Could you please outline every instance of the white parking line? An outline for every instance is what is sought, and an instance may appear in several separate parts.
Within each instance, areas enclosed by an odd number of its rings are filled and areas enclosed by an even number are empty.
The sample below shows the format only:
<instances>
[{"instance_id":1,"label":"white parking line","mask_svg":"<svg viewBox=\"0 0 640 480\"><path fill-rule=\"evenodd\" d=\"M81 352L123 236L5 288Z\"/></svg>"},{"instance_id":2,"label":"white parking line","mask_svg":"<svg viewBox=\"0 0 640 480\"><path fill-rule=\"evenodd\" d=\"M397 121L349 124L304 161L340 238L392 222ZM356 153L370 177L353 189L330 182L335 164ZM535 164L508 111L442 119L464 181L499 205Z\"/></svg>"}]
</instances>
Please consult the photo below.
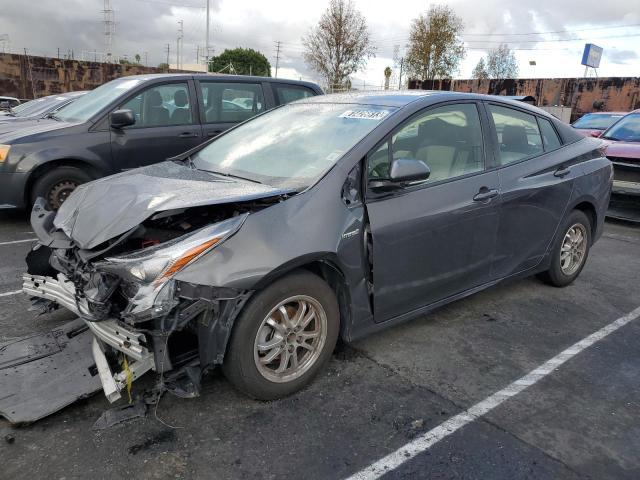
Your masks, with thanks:
<instances>
[{"instance_id":1,"label":"white parking line","mask_svg":"<svg viewBox=\"0 0 640 480\"><path fill-rule=\"evenodd\" d=\"M0 242L0 246L5 245L15 244L29 242L33 242L37 240L37 238L31 238L29 239L18 240L10 241Z\"/></svg>"},{"instance_id":2,"label":"white parking line","mask_svg":"<svg viewBox=\"0 0 640 480\"><path fill-rule=\"evenodd\" d=\"M591 346L613 332L640 316L640 306L633 311L609 324L568 348L508 386L476 404L467 410L453 417L378 461L351 476L346 480L371 480L376 479L396 468L428 449L434 444L487 413L508 399L514 396L543 378L555 369L585 349Z\"/></svg>"},{"instance_id":3,"label":"white parking line","mask_svg":"<svg viewBox=\"0 0 640 480\"><path fill-rule=\"evenodd\" d=\"M14 295L21 293L22 293L22 290L15 290L17 291L12 291L1 293L0 292L0 297L2 297Z\"/></svg>"}]
</instances>

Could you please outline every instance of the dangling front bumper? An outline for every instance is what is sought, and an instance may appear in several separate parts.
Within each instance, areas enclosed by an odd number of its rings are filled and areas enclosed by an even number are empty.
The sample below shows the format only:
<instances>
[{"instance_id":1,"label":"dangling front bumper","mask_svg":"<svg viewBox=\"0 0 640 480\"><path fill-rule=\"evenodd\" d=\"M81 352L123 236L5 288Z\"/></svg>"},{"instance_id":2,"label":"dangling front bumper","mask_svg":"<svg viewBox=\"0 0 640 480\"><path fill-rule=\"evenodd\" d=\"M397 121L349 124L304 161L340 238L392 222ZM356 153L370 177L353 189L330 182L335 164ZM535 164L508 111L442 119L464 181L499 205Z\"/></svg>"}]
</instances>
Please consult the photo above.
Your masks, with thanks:
<instances>
[{"instance_id":1,"label":"dangling front bumper","mask_svg":"<svg viewBox=\"0 0 640 480\"><path fill-rule=\"evenodd\" d=\"M84 320L94 336L92 352L105 395L110 402L114 402L119 399L129 380L135 380L148 371L155 369L155 360L153 352L148 348L145 335L139 332L132 331L116 318L99 321ZM84 317L85 307L76 301L75 288L72 282L59 272L57 278L26 274L23 275L23 290L27 295L53 301L73 312L80 317ZM128 368L114 374L111 370L105 352L109 347L126 355L128 359Z\"/></svg>"}]
</instances>

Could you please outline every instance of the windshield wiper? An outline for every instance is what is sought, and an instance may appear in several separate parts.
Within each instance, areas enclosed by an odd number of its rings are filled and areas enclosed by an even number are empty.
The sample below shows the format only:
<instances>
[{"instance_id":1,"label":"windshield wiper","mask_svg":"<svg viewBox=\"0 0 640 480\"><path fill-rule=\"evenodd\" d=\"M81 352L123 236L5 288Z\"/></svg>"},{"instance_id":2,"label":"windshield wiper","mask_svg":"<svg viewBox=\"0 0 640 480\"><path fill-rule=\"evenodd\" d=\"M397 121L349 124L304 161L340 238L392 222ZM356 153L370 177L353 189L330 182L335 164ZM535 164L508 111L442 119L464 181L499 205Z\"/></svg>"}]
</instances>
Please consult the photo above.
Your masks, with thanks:
<instances>
[{"instance_id":1,"label":"windshield wiper","mask_svg":"<svg viewBox=\"0 0 640 480\"><path fill-rule=\"evenodd\" d=\"M46 115L45 114L45 118L48 118L53 119L57 121L63 121L53 112L51 112Z\"/></svg>"},{"instance_id":2,"label":"windshield wiper","mask_svg":"<svg viewBox=\"0 0 640 480\"><path fill-rule=\"evenodd\" d=\"M261 184L263 183L257 180L245 177L221 172L208 170L204 170L206 171L213 174L222 176L232 178L248 181L254 183Z\"/></svg>"}]
</instances>

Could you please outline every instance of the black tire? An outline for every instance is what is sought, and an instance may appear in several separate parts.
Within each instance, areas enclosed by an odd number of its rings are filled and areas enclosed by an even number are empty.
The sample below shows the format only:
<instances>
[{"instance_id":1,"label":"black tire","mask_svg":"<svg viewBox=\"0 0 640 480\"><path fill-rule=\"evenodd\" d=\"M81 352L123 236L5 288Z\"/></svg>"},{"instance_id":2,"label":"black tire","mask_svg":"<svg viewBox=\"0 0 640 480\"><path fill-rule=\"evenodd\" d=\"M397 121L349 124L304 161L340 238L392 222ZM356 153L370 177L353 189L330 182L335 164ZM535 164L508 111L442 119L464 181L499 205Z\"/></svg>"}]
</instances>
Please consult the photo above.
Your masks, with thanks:
<instances>
[{"instance_id":1,"label":"black tire","mask_svg":"<svg viewBox=\"0 0 640 480\"><path fill-rule=\"evenodd\" d=\"M255 295L246 305L235 322L223 365L223 371L227 379L239 390L251 397L261 400L272 400L290 395L308 385L329 360L337 341L339 331L340 315L336 296L330 287L317 275L301 270L292 273L276 281ZM309 361L307 369L297 378L279 382L268 379L258 368L255 353L259 333L271 327L263 326L263 322L274 308L284 301L297 296L314 299L323 309L326 319L326 337L322 346L314 350L319 353L314 362ZM275 337L277 331L273 330L271 340ZM303 356L307 350L300 349ZM288 341L286 335L282 341ZM294 363L287 360L287 365ZM298 352L297 346L293 351Z\"/></svg>"},{"instance_id":2,"label":"black tire","mask_svg":"<svg viewBox=\"0 0 640 480\"><path fill-rule=\"evenodd\" d=\"M33 204L38 197L42 197L46 200L48 208L56 211L71 192L79 185L90 181L93 179L90 174L80 168L69 166L58 166L47 172L36 180L31 191L31 203Z\"/></svg>"},{"instance_id":3,"label":"black tire","mask_svg":"<svg viewBox=\"0 0 640 480\"><path fill-rule=\"evenodd\" d=\"M585 213L579 210L573 210L564 220L558 232L558 236L554 241L550 269L537 276L546 283L558 287L564 287L572 283L578 277L585 265L587 260L591 245L591 233L592 227L591 222ZM563 242L570 229L577 225L581 226L586 237L585 251L580 264L575 271L568 273L564 272L561 263L561 258Z\"/></svg>"}]
</instances>

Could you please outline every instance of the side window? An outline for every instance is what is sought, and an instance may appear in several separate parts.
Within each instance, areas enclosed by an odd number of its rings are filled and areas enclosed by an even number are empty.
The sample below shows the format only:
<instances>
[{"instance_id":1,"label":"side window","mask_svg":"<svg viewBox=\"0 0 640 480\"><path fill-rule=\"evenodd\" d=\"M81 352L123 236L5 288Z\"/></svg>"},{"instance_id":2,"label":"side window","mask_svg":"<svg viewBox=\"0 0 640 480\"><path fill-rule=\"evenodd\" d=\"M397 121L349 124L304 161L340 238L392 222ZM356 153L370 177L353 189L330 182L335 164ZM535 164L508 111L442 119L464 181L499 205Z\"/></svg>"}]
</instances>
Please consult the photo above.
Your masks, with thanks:
<instances>
[{"instance_id":1,"label":"side window","mask_svg":"<svg viewBox=\"0 0 640 480\"><path fill-rule=\"evenodd\" d=\"M278 84L274 83L272 85L275 91L276 101L278 105L285 104L297 100L317 95L313 91L307 87L292 85Z\"/></svg>"},{"instance_id":2,"label":"side window","mask_svg":"<svg viewBox=\"0 0 640 480\"><path fill-rule=\"evenodd\" d=\"M546 119L538 117L538 121L543 139L545 151L552 151L562 146L561 142L557 134L550 121Z\"/></svg>"},{"instance_id":3,"label":"side window","mask_svg":"<svg viewBox=\"0 0 640 480\"><path fill-rule=\"evenodd\" d=\"M465 175L470 173L482 171L484 167L483 145L481 125L476 104L454 104L430 109L408 123L392 136L390 146L388 141L368 157L369 178L388 178L391 159L412 158L424 161L432 172L426 182L435 182Z\"/></svg>"},{"instance_id":4,"label":"side window","mask_svg":"<svg viewBox=\"0 0 640 480\"><path fill-rule=\"evenodd\" d=\"M494 122L497 134L497 139L500 150L500 162L502 166L528 157L538 155L543 153L543 146L542 139L535 116L516 110L510 108L493 105L489 105L488 107Z\"/></svg>"},{"instance_id":5,"label":"side window","mask_svg":"<svg viewBox=\"0 0 640 480\"><path fill-rule=\"evenodd\" d=\"M264 110L264 100L261 86L259 84L239 83L205 82L200 82L205 114L205 121L208 123L220 122L229 123L237 123L248 119Z\"/></svg>"},{"instance_id":6,"label":"side window","mask_svg":"<svg viewBox=\"0 0 640 480\"><path fill-rule=\"evenodd\" d=\"M158 127L162 126L183 125L193 123L193 115L187 83L176 83L156 86L146 89L124 104L119 108L133 110L137 122L130 128Z\"/></svg>"}]
</instances>

